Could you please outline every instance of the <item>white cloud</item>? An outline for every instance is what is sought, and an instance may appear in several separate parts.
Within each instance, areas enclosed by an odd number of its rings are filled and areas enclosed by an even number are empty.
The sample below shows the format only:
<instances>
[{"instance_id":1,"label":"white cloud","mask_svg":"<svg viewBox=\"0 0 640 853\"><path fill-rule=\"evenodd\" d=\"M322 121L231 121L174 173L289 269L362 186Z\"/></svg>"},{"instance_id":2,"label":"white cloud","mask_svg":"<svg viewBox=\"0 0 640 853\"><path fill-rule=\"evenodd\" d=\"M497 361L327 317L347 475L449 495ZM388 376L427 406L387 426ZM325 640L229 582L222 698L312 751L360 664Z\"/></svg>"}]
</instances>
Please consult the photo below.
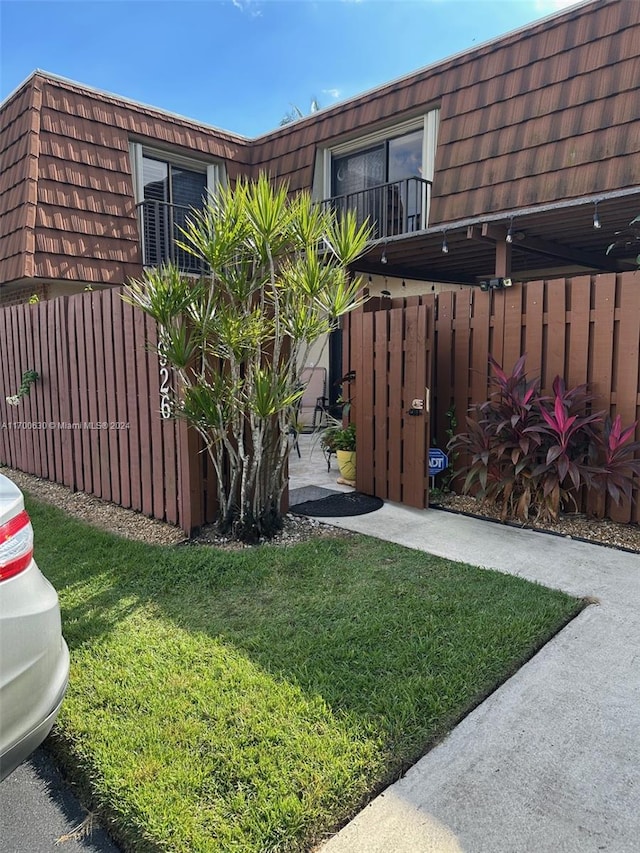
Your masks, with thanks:
<instances>
[{"instance_id":1,"label":"white cloud","mask_svg":"<svg viewBox=\"0 0 640 853\"><path fill-rule=\"evenodd\" d=\"M321 89L322 93L327 95L334 99L338 99L341 95L341 90L334 88L330 88L328 89Z\"/></svg>"},{"instance_id":2,"label":"white cloud","mask_svg":"<svg viewBox=\"0 0 640 853\"><path fill-rule=\"evenodd\" d=\"M252 17L258 17L262 16L262 11L258 8L259 4L256 0L231 0L232 4L243 13L247 13Z\"/></svg>"},{"instance_id":3,"label":"white cloud","mask_svg":"<svg viewBox=\"0 0 640 853\"><path fill-rule=\"evenodd\" d=\"M550 14L554 12L570 6L575 5L582 0L535 0L534 5L535 10L541 14Z\"/></svg>"}]
</instances>

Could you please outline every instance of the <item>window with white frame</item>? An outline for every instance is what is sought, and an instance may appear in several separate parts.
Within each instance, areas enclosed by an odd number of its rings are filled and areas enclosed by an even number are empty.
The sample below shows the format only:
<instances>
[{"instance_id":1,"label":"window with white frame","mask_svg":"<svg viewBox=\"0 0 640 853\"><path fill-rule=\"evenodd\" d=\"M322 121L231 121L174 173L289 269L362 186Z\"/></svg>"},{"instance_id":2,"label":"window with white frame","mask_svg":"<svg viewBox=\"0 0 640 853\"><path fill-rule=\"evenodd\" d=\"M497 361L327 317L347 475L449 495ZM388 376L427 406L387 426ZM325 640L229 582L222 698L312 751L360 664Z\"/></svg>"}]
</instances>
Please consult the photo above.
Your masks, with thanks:
<instances>
[{"instance_id":1,"label":"window with white frame","mask_svg":"<svg viewBox=\"0 0 640 853\"><path fill-rule=\"evenodd\" d=\"M153 149L138 143L131 143L130 147L144 263L148 267L171 261L187 272L201 272L201 263L177 245L182 236L181 230L185 225L191 211L203 208L208 192L213 192L224 177L223 165L214 163L209 163Z\"/></svg>"},{"instance_id":2,"label":"window with white frame","mask_svg":"<svg viewBox=\"0 0 640 853\"><path fill-rule=\"evenodd\" d=\"M314 197L329 200L336 210L354 210L360 222L368 218L377 238L421 230L427 227L435 156L439 110L435 109L422 116L324 149L317 160L314 178Z\"/></svg>"}]
</instances>

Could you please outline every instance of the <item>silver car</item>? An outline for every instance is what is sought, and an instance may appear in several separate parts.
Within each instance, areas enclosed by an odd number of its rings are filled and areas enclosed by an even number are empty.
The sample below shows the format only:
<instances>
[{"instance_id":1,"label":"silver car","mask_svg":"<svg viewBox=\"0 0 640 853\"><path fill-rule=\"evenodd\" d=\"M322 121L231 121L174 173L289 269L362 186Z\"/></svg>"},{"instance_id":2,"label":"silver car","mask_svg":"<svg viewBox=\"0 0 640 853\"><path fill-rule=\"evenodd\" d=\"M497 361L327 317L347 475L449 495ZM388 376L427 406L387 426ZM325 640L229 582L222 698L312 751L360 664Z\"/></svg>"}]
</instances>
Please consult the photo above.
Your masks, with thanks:
<instances>
[{"instance_id":1,"label":"silver car","mask_svg":"<svg viewBox=\"0 0 640 853\"><path fill-rule=\"evenodd\" d=\"M46 738L54 723L67 687L69 671L69 653L61 632L60 609L56 592L40 571L33 558L33 530L24 506L22 493L14 483L0 473L0 779L4 779Z\"/></svg>"}]
</instances>

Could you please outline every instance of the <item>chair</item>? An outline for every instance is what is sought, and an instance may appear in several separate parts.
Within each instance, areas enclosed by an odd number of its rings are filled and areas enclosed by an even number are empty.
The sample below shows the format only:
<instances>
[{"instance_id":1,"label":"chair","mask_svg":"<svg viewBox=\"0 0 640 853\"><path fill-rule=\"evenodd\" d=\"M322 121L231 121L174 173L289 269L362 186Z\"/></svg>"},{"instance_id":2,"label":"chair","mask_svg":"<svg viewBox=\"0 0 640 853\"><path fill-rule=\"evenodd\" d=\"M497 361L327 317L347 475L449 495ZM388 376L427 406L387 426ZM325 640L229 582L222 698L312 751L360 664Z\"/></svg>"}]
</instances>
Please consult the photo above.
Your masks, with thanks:
<instances>
[{"instance_id":1,"label":"chair","mask_svg":"<svg viewBox=\"0 0 640 853\"><path fill-rule=\"evenodd\" d=\"M300 433L310 426L313 433L321 425L328 412L328 398L324 396L327 372L325 368L315 367L313 368L304 368L301 374L301 382L305 387L304 393L296 404L295 423L290 426L290 433L293 437L293 445L300 459L301 455L298 439Z\"/></svg>"},{"instance_id":2,"label":"chair","mask_svg":"<svg viewBox=\"0 0 640 853\"><path fill-rule=\"evenodd\" d=\"M298 421L304 428L310 428L314 432L319 426L323 426L327 416L329 401L325 395L326 391L327 371L325 367L309 367L303 369L301 373L301 380L306 389L300 401L298 415Z\"/></svg>"}]
</instances>

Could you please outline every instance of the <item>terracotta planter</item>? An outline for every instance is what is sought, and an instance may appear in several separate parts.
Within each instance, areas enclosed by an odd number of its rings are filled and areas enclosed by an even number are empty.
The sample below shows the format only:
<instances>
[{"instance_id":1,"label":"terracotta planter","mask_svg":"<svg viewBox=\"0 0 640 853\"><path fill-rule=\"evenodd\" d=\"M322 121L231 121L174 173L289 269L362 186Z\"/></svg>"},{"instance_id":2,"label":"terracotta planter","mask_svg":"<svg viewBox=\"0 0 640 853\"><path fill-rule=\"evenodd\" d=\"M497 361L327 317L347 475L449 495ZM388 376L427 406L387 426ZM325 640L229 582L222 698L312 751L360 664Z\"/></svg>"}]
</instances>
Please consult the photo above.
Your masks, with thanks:
<instances>
[{"instance_id":1,"label":"terracotta planter","mask_svg":"<svg viewBox=\"0 0 640 853\"><path fill-rule=\"evenodd\" d=\"M343 479L351 481L355 481L356 477L356 451L337 450L336 453L339 470Z\"/></svg>"}]
</instances>

